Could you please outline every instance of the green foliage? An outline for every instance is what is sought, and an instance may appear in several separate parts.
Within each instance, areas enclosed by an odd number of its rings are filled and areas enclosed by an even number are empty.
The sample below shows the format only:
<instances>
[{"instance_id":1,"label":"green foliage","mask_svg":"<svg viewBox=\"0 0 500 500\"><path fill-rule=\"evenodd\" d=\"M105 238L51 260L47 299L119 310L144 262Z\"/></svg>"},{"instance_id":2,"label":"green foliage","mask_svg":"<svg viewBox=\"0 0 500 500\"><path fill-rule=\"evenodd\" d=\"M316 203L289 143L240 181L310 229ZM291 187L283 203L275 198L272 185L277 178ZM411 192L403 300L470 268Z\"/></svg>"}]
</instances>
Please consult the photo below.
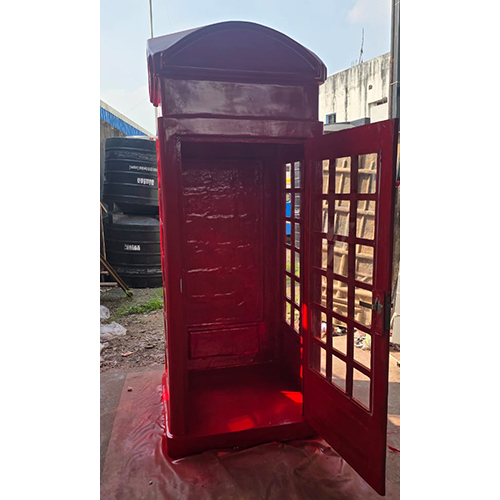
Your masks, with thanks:
<instances>
[{"instance_id":1,"label":"green foliage","mask_svg":"<svg viewBox=\"0 0 500 500\"><path fill-rule=\"evenodd\" d=\"M133 314L139 314L146 313L163 309L163 290L159 288L154 294L147 302L128 306L124 304L117 310L114 316L118 317Z\"/></svg>"},{"instance_id":2,"label":"green foliage","mask_svg":"<svg viewBox=\"0 0 500 500\"><path fill-rule=\"evenodd\" d=\"M295 268L295 275L299 277L300 275L300 267L299 263L296 263ZM290 263L287 263L286 266L286 270L287 272L291 272L291 267Z\"/></svg>"}]
</instances>

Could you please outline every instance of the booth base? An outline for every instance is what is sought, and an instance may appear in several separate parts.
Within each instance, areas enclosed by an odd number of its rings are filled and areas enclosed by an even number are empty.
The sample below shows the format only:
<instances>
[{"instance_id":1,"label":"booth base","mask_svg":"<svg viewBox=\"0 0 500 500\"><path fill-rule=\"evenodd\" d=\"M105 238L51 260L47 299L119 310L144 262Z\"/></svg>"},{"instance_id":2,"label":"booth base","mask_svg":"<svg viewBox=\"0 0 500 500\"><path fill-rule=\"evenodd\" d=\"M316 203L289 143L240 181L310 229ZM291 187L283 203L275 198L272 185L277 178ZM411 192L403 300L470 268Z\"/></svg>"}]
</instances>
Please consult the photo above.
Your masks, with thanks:
<instances>
[{"instance_id":1,"label":"booth base","mask_svg":"<svg viewBox=\"0 0 500 500\"><path fill-rule=\"evenodd\" d=\"M189 404L186 436L173 436L167 432L166 451L170 457L179 457L213 448L242 448L266 442L287 440L315 435L302 418L303 395L290 381L282 377L277 367L271 364L265 364L231 368L191 372L189 380ZM164 376L163 381L164 391L167 391ZM165 392L164 401L168 400Z\"/></svg>"}]
</instances>

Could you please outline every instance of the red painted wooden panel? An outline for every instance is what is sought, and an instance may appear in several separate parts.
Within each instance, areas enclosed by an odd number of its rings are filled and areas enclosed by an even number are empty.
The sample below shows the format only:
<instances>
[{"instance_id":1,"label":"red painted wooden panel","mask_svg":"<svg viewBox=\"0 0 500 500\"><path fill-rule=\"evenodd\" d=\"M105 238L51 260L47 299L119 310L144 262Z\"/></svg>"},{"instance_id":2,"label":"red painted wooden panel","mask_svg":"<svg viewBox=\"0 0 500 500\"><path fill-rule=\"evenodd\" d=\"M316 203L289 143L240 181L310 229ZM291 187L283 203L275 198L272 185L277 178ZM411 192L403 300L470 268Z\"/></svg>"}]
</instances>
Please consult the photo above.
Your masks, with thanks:
<instances>
[{"instance_id":1,"label":"red painted wooden panel","mask_svg":"<svg viewBox=\"0 0 500 500\"><path fill-rule=\"evenodd\" d=\"M164 91L162 111L164 117L180 117L185 118L191 116L218 117L229 116L275 118L298 120L315 120L317 116L317 106L313 104L318 98L317 85L290 86L250 83L191 80L177 80L165 79L163 85Z\"/></svg>"},{"instance_id":2,"label":"red painted wooden panel","mask_svg":"<svg viewBox=\"0 0 500 500\"><path fill-rule=\"evenodd\" d=\"M282 377L276 364L268 363L249 366L205 371L191 371L189 378L191 393L189 408L188 426L190 434L197 435L223 434L256 428L265 428L293 423L302 421L302 393L287 379Z\"/></svg>"},{"instance_id":3,"label":"red painted wooden panel","mask_svg":"<svg viewBox=\"0 0 500 500\"><path fill-rule=\"evenodd\" d=\"M297 387L301 387L302 383L302 347L300 341L300 337L290 329L284 332L282 346L282 350L281 354L282 358L282 362L285 369L285 373L293 380Z\"/></svg>"},{"instance_id":4,"label":"red painted wooden panel","mask_svg":"<svg viewBox=\"0 0 500 500\"><path fill-rule=\"evenodd\" d=\"M223 323L263 321L263 285L262 214L263 208L261 163L253 161L234 160L230 161L184 161L183 166L183 243L183 266L186 321L188 326Z\"/></svg>"},{"instance_id":5,"label":"red painted wooden panel","mask_svg":"<svg viewBox=\"0 0 500 500\"><path fill-rule=\"evenodd\" d=\"M355 270L355 246L367 241L356 237L356 199L373 200L373 195L358 193L357 183L358 155L373 153L378 153L378 168L374 250L373 303L377 297L385 309L390 309L392 259L396 140L395 121L390 120L330 134L308 141L306 147L306 195L307 199L306 234L308 242L305 259L307 280L303 313L304 349L304 414L308 423L380 494L385 493L385 472L388 386L389 336L388 324L384 324L383 313L372 312L372 327L364 329L371 334L371 348L372 352L369 395L371 403L370 409L366 409L353 399L354 369L354 328L359 328L354 316L358 304L354 292L357 285L354 279ZM348 316L345 320L348 331L346 354L333 359L347 362L344 390L340 389L327 379L332 371L332 334L330 328L326 341L327 348L323 351L316 347L318 356L313 356L312 348L321 344L313 338L320 336L317 331L321 326L312 312L322 293L321 280L314 280L313 262L317 259L317 249L314 238L319 235L313 223L322 204L315 203L322 195L322 160L329 159L331 164L334 159L352 156L351 191L347 198L351 200L349 220L350 236L334 239L347 242L349 249L349 277L343 278L348 284ZM319 367L317 372L313 369L314 363L320 363L319 352L326 353L325 367ZM329 193L329 211L335 201L341 198L331 189ZM327 301L331 299L331 288L327 292ZM326 307L320 309L333 316Z\"/></svg>"},{"instance_id":6,"label":"red painted wooden panel","mask_svg":"<svg viewBox=\"0 0 500 500\"><path fill-rule=\"evenodd\" d=\"M259 346L259 336L258 325L251 325L245 327L210 330L190 332L190 358L194 359L215 356L225 356L230 355L254 353L258 352Z\"/></svg>"},{"instance_id":7,"label":"red painted wooden panel","mask_svg":"<svg viewBox=\"0 0 500 500\"><path fill-rule=\"evenodd\" d=\"M169 398L167 404L169 432L176 435L184 435L186 430L186 399L188 392L187 375L185 365L188 355L188 345L184 321L180 284L182 276L182 256L179 246L180 223L179 210L181 191L180 141L174 137L167 140L169 134L163 118L158 118L158 146L160 154L158 158L158 177L159 183L162 268L165 306L164 310L166 343L166 367Z\"/></svg>"},{"instance_id":8,"label":"red painted wooden panel","mask_svg":"<svg viewBox=\"0 0 500 500\"><path fill-rule=\"evenodd\" d=\"M196 136L204 136L203 140L213 137L217 141L222 135L227 142L236 141L248 141L251 136L261 142L285 142L289 140L310 138L322 133L323 126L321 122L314 121L259 119L244 117L236 117L228 119L197 117L182 117L178 118L162 117L165 129L169 131L169 135L188 136L192 139Z\"/></svg>"}]
</instances>

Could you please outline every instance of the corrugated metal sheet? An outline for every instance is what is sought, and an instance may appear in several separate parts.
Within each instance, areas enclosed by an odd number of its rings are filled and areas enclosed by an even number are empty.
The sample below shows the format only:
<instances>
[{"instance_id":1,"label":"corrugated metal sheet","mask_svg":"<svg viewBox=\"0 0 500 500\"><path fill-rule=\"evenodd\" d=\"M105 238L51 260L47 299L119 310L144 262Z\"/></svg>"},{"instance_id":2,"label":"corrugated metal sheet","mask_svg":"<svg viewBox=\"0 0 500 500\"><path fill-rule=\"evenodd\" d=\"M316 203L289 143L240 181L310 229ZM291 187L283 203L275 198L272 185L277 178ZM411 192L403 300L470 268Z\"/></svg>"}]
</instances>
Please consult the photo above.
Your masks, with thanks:
<instances>
[{"instance_id":1,"label":"corrugated metal sheet","mask_svg":"<svg viewBox=\"0 0 500 500\"><path fill-rule=\"evenodd\" d=\"M118 130L119 130L128 136L134 136L138 135L145 136L146 134L138 129L127 123L110 112L102 107L100 107L100 118Z\"/></svg>"}]
</instances>

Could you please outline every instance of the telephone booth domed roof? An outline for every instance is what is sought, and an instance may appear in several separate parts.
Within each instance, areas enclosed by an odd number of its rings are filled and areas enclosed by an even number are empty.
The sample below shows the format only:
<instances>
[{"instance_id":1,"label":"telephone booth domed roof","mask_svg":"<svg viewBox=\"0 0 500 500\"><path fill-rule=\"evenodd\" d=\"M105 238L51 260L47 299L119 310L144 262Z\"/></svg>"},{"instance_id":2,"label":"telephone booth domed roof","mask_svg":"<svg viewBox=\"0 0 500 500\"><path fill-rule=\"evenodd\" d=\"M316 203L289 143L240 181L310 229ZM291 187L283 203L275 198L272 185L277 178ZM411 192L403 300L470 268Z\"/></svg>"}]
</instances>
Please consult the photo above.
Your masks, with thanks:
<instances>
[{"instance_id":1,"label":"telephone booth domed roof","mask_svg":"<svg viewBox=\"0 0 500 500\"><path fill-rule=\"evenodd\" d=\"M289 85L311 83L322 84L326 78L326 68L323 62L312 52L289 37L273 29L255 23L238 21L227 21L150 39L147 42L148 71L151 101L157 106L159 99L158 77L161 75L166 77L186 79L271 83Z\"/></svg>"}]
</instances>

